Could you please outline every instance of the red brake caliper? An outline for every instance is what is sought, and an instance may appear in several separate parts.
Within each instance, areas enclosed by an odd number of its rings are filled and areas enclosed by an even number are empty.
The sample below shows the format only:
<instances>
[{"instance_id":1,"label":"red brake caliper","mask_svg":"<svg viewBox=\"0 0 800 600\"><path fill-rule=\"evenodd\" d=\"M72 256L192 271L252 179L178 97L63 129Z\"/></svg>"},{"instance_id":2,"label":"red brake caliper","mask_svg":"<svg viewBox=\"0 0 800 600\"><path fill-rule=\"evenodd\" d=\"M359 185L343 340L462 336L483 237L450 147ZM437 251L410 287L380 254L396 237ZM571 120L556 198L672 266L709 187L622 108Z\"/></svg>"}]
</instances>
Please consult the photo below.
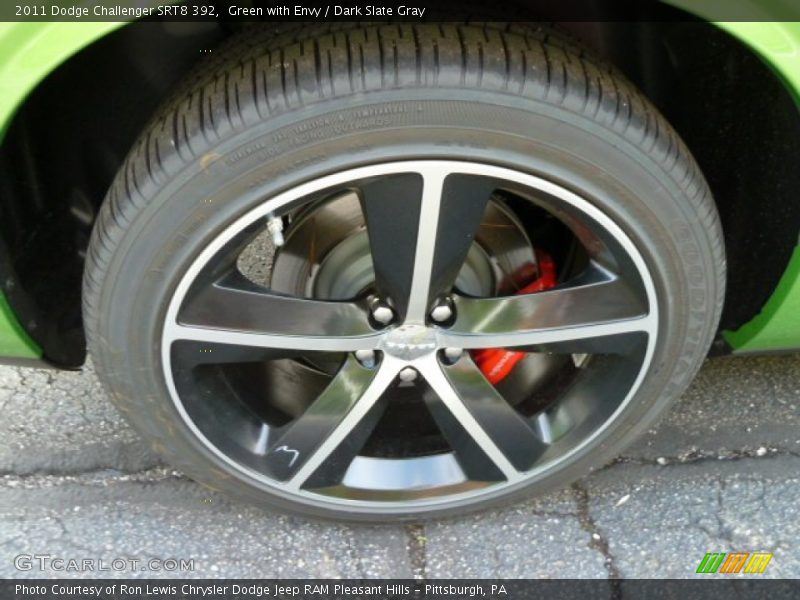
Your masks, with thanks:
<instances>
[{"instance_id":1,"label":"red brake caliper","mask_svg":"<svg viewBox=\"0 0 800 600\"><path fill-rule=\"evenodd\" d=\"M499 348L478 349L472 352L473 359L489 382L495 385L507 377L518 363L525 357L526 353ZM555 287L557 283L555 263L550 255L540 249L536 249L536 254L538 265L538 277L517 292L516 295L535 293Z\"/></svg>"}]
</instances>

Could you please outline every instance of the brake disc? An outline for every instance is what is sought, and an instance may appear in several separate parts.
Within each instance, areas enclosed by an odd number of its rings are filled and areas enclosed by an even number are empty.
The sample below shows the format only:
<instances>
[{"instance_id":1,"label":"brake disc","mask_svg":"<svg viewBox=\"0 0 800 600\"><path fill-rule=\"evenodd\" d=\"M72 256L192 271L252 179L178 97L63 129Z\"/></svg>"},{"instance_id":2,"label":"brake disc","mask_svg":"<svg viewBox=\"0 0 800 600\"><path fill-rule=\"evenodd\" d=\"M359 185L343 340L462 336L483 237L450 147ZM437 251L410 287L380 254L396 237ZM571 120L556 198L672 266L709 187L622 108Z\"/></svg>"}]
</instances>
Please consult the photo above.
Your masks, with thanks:
<instances>
[{"instance_id":1,"label":"brake disc","mask_svg":"<svg viewBox=\"0 0 800 600\"><path fill-rule=\"evenodd\" d=\"M275 291L321 299L342 300L353 298L367 292L374 282L374 274L367 232L358 197L354 194L348 193L315 205L295 216L285 235L285 243L276 253L273 261L270 288ZM475 296L492 296L512 293L520 286L514 280L514 274L536 267L536 256L523 226L512 212L497 198L493 198L488 205L481 225L456 283L459 292Z\"/></svg>"}]
</instances>

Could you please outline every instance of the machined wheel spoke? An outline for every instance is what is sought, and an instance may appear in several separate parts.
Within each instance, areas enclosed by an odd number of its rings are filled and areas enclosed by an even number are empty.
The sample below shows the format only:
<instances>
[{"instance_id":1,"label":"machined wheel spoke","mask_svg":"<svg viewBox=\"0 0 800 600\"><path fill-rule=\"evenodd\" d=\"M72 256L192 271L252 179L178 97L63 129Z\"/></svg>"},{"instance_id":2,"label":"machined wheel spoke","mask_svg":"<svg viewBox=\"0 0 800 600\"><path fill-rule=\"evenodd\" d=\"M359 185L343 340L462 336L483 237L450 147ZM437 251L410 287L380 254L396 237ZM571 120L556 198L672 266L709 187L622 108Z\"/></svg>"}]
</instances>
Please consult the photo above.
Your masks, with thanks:
<instances>
[{"instance_id":1,"label":"machined wheel spoke","mask_svg":"<svg viewBox=\"0 0 800 600\"><path fill-rule=\"evenodd\" d=\"M423 179L423 189L409 306L406 321L423 323L435 299L450 292L475 238L492 192L496 186L491 180L470 177L452 173L447 170L430 167L421 172ZM447 220L442 219L442 214L447 214Z\"/></svg>"},{"instance_id":2,"label":"machined wheel spoke","mask_svg":"<svg viewBox=\"0 0 800 600\"><path fill-rule=\"evenodd\" d=\"M268 361L295 357L301 354L302 350L292 349L283 349L271 347L243 346L239 345L214 343L206 341L176 340L172 345L172 359L185 368L211 364L218 365L236 363L264 363Z\"/></svg>"},{"instance_id":3,"label":"machined wheel spoke","mask_svg":"<svg viewBox=\"0 0 800 600\"><path fill-rule=\"evenodd\" d=\"M365 216L375 277L375 286L379 296L391 305L398 314L398 320L402 321L405 317L411 292L412 279L420 218L423 184L423 178L418 173L404 173L379 178L362 183L359 187L362 209Z\"/></svg>"},{"instance_id":4,"label":"machined wheel spoke","mask_svg":"<svg viewBox=\"0 0 800 600\"><path fill-rule=\"evenodd\" d=\"M363 367L351 356L328 387L297 421L291 425L271 446L267 454L267 466L276 478L287 481L288 488L299 489L318 470L325 469L325 464L347 440L380 399L386 389L396 377L399 365L394 359L385 356L380 365L372 370ZM356 455L361 445L360 441L346 452L351 459ZM334 470L345 472L340 464Z\"/></svg>"},{"instance_id":5,"label":"machined wheel spoke","mask_svg":"<svg viewBox=\"0 0 800 600\"><path fill-rule=\"evenodd\" d=\"M514 347L554 344L575 340L612 336L640 331L650 332L654 326L654 319L649 316L646 305L624 280L596 265L582 277L570 285L536 293L496 298L471 298L460 296L455 299L457 317L453 327L439 333L440 344L464 348Z\"/></svg>"},{"instance_id":6,"label":"machined wheel spoke","mask_svg":"<svg viewBox=\"0 0 800 600\"><path fill-rule=\"evenodd\" d=\"M179 323L170 325L166 334L174 340L182 339L244 346L326 351L348 351L375 347L378 333L373 330L368 321L366 306L353 302L322 301L275 294L247 284L241 276L231 275L204 287L188 299L178 316Z\"/></svg>"},{"instance_id":7,"label":"machined wheel spoke","mask_svg":"<svg viewBox=\"0 0 800 600\"><path fill-rule=\"evenodd\" d=\"M465 355L453 365L442 365L442 370L449 384L468 411L475 423L515 469L521 471L530 469L539 457L548 449L548 445L539 437L531 424L511 406L508 402L487 380L469 356ZM491 459L495 449L482 446ZM473 430L466 422L462 422L467 432L471 434ZM439 388L435 387L436 392L443 392Z\"/></svg>"},{"instance_id":8,"label":"machined wheel spoke","mask_svg":"<svg viewBox=\"0 0 800 600\"><path fill-rule=\"evenodd\" d=\"M256 348L268 348L288 350L330 352L349 352L363 349L367 350L375 348L380 338L377 334L363 336L341 337L318 335L314 336L292 335L282 335L270 333L251 333L172 324L165 327L165 341L187 340L191 341L251 347Z\"/></svg>"},{"instance_id":9,"label":"machined wheel spoke","mask_svg":"<svg viewBox=\"0 0 800 600\"><path fill-rule=\"evenodd\" d=\"M272 477L281 480L288 480L301 469L320 447L342 423L344 419L362 397L376 377L378 370L364 368L351 354L343 366L324 391L299 418L289 424L270 445L265 458L265 467Z\"/></svg>"},{"instance_id":10,"label":"machined wheel spoke","mask_svg":"<svg viewBox=\"0 0 800 600\"><path fill-rule=\"evenodd\" d=\"M632 331L621 331L597 337L589 337L548 342L544 343L537 343L529 346L515 347L516 351L556 354L591 354L628 355L637 348L642 338L652 333L657 321L648 318L642 321L621 322L636 328ZM585 332L593 328L585 328L580 331Z\"/></svg>"},{"instance_id":11,"label":"machined wheel spoke","mask_svg":"<svg viewBox=\"0 0 800 600\"><path fill-rule=\"evenodd\" d=\"M428 300L432 274L433 258L436 247L436 238L441 209L442 192L445 179L448 173L443 170L428 169L422 173L423 177L423 191L415 252L413 263L413 271L410 295L406 317L406 322L424 323L430 306Z\"/></svg>"},{"instance_id":12,"label":"machined wheel spoke","mask_svg":"<svg viewBox=\"0 0 800 600\"><path fill-rule=\"evenodd\" d=\"M436 232L436 242L427 301L432 302L439 297L450 293L472 245L484 215L492 193L497 187L497 182L489 178L460 174L452 174L445 180L442 192L440 214L447 216L444 220L440 218Z\"/></svg>"},{"instance_id":13,"label":"machined wheel spoke","mask_svg":"<svg viewBox=\"0 0 800 600\"><path fill-rule=\"evenodd\" d=\"M528 458L535 459L543 450L543 444L525 424L521 423L507 412L513 410L504 399L495 392L474 365L460 372L446 373L433 354L417 363L417 367L430 386L470 438L508 481L519 479L521 474L519 465L525 464ZM503 432L503 427L510 424L513 429ZM519 436L518 440L511 440L512 436ZM504 404L508 410L501 407L500 403Z\"/></svg>"}]
</instances>

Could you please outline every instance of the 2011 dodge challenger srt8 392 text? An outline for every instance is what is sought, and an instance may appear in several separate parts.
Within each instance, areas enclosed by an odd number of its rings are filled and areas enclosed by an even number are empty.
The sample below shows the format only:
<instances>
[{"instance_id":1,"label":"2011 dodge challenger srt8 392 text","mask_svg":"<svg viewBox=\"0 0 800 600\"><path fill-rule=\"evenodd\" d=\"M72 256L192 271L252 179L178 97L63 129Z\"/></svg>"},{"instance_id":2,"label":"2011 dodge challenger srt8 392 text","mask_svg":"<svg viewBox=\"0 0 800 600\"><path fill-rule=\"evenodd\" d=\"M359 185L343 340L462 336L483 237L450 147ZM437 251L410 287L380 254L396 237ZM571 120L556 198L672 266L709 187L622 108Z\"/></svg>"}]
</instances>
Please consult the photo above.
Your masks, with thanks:
<instances>
[{"instance_id":1,"label":"2011 dodge challenger srt8 392 text","mask_svg":"<svg viewBox=\"0 0 800 600\"><path fill-rule=\"evenodd\" d=\"M562 486L617 455L680 395L708 354L796 350L800 345L800 115L800 24L770 19L771 3L756 3L761 20L724 22L679 1L642 3L641 19L524 21L270 22L183 21L3 23L0 27L0 362L79 369L89 354L114 403L171 464L199 481L259 505L318 516L359 520L417 519L466 512Z\"/></svg>"}]
</instances>

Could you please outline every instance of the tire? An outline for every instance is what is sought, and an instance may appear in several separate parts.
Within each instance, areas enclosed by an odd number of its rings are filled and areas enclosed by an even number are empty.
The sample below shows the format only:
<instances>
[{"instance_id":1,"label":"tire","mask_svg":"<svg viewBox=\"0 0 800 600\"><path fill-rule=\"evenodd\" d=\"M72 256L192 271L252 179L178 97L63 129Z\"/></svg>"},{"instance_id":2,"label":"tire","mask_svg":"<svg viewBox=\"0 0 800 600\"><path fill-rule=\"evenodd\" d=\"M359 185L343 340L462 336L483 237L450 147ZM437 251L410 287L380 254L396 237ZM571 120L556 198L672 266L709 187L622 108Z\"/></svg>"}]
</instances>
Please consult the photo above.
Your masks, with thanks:
<instances>
[{"instance_id":1,"label":"tire","mask_svg":"<svg viewBox=\"0 0 800 600\"><path fill-rule=\"evenodd\" d=\"M618 73L551 30L531 26L399 25L295 29L276 36L257 29L232 40L191 75L143 133L118 174L100 213L88 254L84 283L84 312L88 342L97 371L119 409L171 464L203 484L255 504L309 516L350 520L406 520L453 515L510 502L562 486L610 460L653 422L688 385L706 354L717 326L724 292L725 262L720 224L712 197L699 169L677 134L642 95ZM342 501L326 495L294 493L253 475L253 468L237 469L235 451L197 435L201 428L178 387L177 349L164 351L168 319L179 293L189 294L189 273L221 236L267 200L344 172L360 173L409 160L482 165L481 177L510 176L508 185L556 186L563 198L576 198L578 216L600 224L596 238L626 255L617 262L637 264L635 292L647 295L653 323L630 392L594 421L587 421L585 437L575 425L575 443L519 479L427 500L409 494L408 500L385 502L355 495ZM609 397L607 378L599 381L592 411ZM200 398L212 392L191 388ZM403 212L394 215L401 227Z\"/></svg>"}]
</instances>

